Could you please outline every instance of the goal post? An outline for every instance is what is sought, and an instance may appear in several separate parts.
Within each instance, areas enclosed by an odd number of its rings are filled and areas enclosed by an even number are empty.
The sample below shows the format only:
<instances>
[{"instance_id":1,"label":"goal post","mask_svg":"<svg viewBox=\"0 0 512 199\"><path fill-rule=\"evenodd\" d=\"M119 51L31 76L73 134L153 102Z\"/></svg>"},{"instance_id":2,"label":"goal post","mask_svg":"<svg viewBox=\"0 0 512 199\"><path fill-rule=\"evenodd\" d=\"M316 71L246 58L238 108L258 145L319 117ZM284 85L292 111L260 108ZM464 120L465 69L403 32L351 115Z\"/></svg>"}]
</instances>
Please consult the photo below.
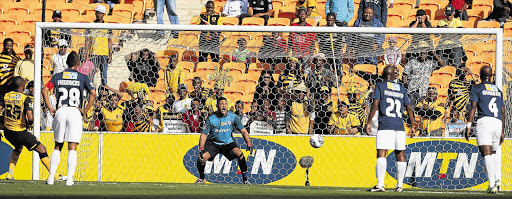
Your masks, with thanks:
<instances>
[{"instance_id":1,"label":"goal post","mask_svg":"<svg viewBox=\"0 0 512 199\"><path fill-rule=\"evenodd\" d=\"M345 129L345 125L327 124L335 114L342 114L338 107L338 101L346 101L350 106L350 114L354 114L360 124L366 122L366 105L375 81L382 80L380 76L390 40L394 40L404 59L412 63L424 52L426 57L418 65L426 61L434 67L425 84L412 86L415 82L409 83L411 88L418 89L417 103L424 99L431 86L438 90L438 98L444 105L448 103L447 91L450 81L457 78L455 64L464 65L474 72L484 64L491 64L495 72L496 83L500 89L505 83L503 53L511 50L504 49L503 29L429 28L403 28L255 26L222 26L89 23L49 23L37 22L35 40L35 102L41 102L41 90L44 85L44 67L54 50L46 51L45 31L50 30L73 35L69 51L84 47L88 37L103 37L85 30L114 30L113 34L105 37L120 43L121 50L115 51L107 73L108 86L118 90L129 78L136 79L134 72L130 72L126 63L134 53L139 53L146 48L151 52L155 62L160 64L157 74L163 75L171 54L178 55L179 62L183 62L185 85L193 92L193 77L202 77L204 87L216 90L217 86L225 88L224 93L234 103L239 100L244 104L244 112L249 112L254 100L259 108L278 111L281 98L287 107L281 112L289 112L290 120L305 121L291 113L299 103L311 120L315 120L313 132L333 133L324 136L325 144L321 148L315 149L309 146L309 136L286 134L277 130L279 125L255 119L250 120L256 126L250 125L256 151L252 156L247 155L252 184L293 185L304 185L304 170L297 165L302 156L311 156L316 159L308 174L313 186L369 187L376 182L374 174L375 156L375 137L354 126L355 132ZM197 176L196 162L198 134L186 133L180 125L170 127L159 130L150 126L148 132L119 132L91 130L85 132L79 148L79 163L76 181L151 182L191 183ZM427 129L418 133L419 137L407 140L406 160L408 165L405 182L406 186L420 188L485 190L486 179L474 138L468 143L461 137L447 137L428 131L428 118L424 118L416 118L416 125ZM219 155L206 166L208 183L238 183L241 177L236 162ZM163 83L166 79L161 76L154 83L148 82L148 100L153 102L154 110L165 103L166 98L152 93L165 93L173 87ZM503 147L503 189L512 190L510 166L512 162L510 149ZM315 83L307 79L317 75L316 64L323 56L326 60L329 72L317 74L332 76L332 84ZM303 79L297 79L299 86L294 83L278 84L289 68L288 63L295 59ZM258 95L257 90L269 71L279 95ZM394 155L390 153L387 157L386 187L394 186L396 171ZM32 165L32 180L38 180L48 175L39 164L38 154L33 152ZM34 128L34 135L51 151L53 139L49 132L42 132L40 128ZM216 49L204 49L201 45L205 38L216 32L220 33ZM308 39L308 34L315 38L310 46L300 46L295 50L290 38ZM263 48L268 37L274 39L271 33L280 33L284 42L269 48ZM397 68L401 79L407 72L410 79L415 75L413 67L402 63ZM42 107L40 103L34 103L34 126L41 126ZM249 53L240 61L236 55L242 37L245 41ZM454 40L458 40L466 55L451 54L451 46ZM102 71L95 72L91 78L97 87L102 84ZM277 58L267 53L280 46L286 48ZM235 140L241 149L245 149L245 143L239 134L235 134ZM198 50L209 53L210 57L200 63ZM311 93L301 101L295 101L302 91ZM426 38L426 47L416 38L420 35ZM505 145L510 147L512 135L508 133ZM146 149L142 143L154 143L151 149ZM309 53L299 52L301 48L311 48ZM353 94L358 100L353 102L348 98ZM356 173L362 176L359 180L343 180L358 177ZM351 102L360 104L353 111ZM323 95L331 105L323 104ZM212 54L217 54L219 61L215 62ZM222 66L226 73L215 71ZM136 154L144 157L131 157L126 154ZM328 45L321 44L321 39L326 39ZM378 44L376 52L372 48L374 43ZM316 127L320 122L326 126ZM335 43L333 37L337 38L339 43ZM186 58L186 52L193 52ZM507 111L512 105L506 104ZM171 38L176 33L179 38ZM493 58L483 59L484 55ZM141 178L133 177L140 173ZM120 101L129 101L132 97ZM374 56L377 63L372 63ZM327 91L320 89L327 86ZM332 125L333 131L327 130ZM154 73L144 73L150 76Z\"/></svg>"}]
</instances>

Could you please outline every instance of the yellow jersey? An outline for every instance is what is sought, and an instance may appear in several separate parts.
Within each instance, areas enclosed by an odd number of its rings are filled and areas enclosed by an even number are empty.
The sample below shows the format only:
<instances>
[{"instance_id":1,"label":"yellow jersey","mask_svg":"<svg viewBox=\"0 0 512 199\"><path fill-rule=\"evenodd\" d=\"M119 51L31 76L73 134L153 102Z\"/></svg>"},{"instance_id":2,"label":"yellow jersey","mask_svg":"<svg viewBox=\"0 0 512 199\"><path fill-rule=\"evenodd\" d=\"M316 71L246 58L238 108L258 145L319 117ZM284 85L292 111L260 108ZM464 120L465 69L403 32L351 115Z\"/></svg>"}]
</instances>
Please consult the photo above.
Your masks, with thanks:
<instances>
[{"instance_id":1,"label":"yellow jersey","mask_svg":"<svg viewBox=\"0 0 512 199\"><path fill-rule=\"evenodd\" d=\"M185 77L184 74L184 69L178 64L174 70L171 70L166 68L164 75L165 76L164 78L165 82L166 90L168 90L172 93L177 93L177 90L178 84L183 84L184 82Z\"/></svg>"},{"instance_id":2,"label":"yellow jersey","mask_svg":"<svg viewBox=\"0 0 512 199\"><path fill-rule=\"evenodd\" d=\"M115 109L111 111L106 108L102 108L100 112L101 117L103 117L99 120L102 121L103 125L101 126L104 126L106 131L115 132L119 132L122 130L123 126L123 109L120 107L116 107Z\"/></svg>"},{"instance_id":3,"label":"yellow jersey","mask_svg":"<svg viewBox=\"0 0 512 199\"><path fill-rule=\"evenodd\" d=\"M210 115L216 111L217 111L217 101L215 97L216 96L212 96L208 98L205 103L205 108ZM228 103L228 111L235 112L235 107L233 101L229 100L231 99L226 98Z\"/></svg>"},{"instance_id":4,"label":"yellow jersey","mask_svg":"<svg viewBox=\"0 0 512 199\"><path fill-rule=\"evenodd\" d=\"M21 59L17 54L11 55L0 54L0 85L9 85L11 82L14 76L16 66L19 60L21 60Z\"/></svg>"},{"instance_id":5,"label":"yellow jersey","mask_svg":"<svg viewBox=\"0 0 512 199\"><path fill-rule=\"evenodd\" d=\"M346 129L346 128L349 124L350 128L354 128L353 127L361 126L361 123L356 113L349 111L346 117L342 117L341 113L339 111L332 114L328 123L329 126L333 125L335 126L334 130L334 134L339 135L352 135L350 132L351 129ZM360 133L355 134L359 136Z\"/></svg>"},{"instance_id":6,"label":"yellow jersey","mask_svg":"<svg viewBox=\"0 0 512 199\"><path fill-rule=\"evenodd\" d=\"M29 96L20 92L12 91L4 95L4 99L0 103L3 108L4 123L4 127L12 131L25 131L27 128L27 124L25 115L27 111L32 111L33 103Z\"/></svg>"},{"instance_id":7,"label":"yellow jersey","mask_svg":"<svg viewBox=\"0 0 512 199\"><path fill-rule=\"evenodd\" d=\"M312 8L312 9L311 13L309 17L314 17L321 16L317 7L317 4L315 0L305 0L303 4L299 4L299 3L296 4L296 8L297 10L302 6L303 6L307 9ZM313 25L312 23L311 25Z\"/></svg>"},{"instance_id":8,"label":"yellow jersey","mask_svg":"<svg viewBox=\"0 0 512 199\"><path fill-rule=\"evenodd\" d=\"M427 132L429 132L443 128L445 124L443 120L443 116L445 112L445 108L441 105L441 102L430 102L430 103L423 100L416 105L416 107L422 108L426 103L429 109L431 109L435 108L436 111L440 111L442 115L437 118L438 119L432 120L428 118L421 118L421 122L419 126L420 128L421 129Z\"/></svg>"},{"instance_id":9,"label":"yellow jersey","mask_svg":"<svg viewBox=\"0 0 512 199\"><path fill-rule=\"evenodd\" d=\"M303 134L308 134L310 126L310 120L312 120L311 115L307 110L306 107L306 103L292 102L291 107L291 115L290 122L289 126L292 132L292 133Z\"/></svg>"}]
</instances>

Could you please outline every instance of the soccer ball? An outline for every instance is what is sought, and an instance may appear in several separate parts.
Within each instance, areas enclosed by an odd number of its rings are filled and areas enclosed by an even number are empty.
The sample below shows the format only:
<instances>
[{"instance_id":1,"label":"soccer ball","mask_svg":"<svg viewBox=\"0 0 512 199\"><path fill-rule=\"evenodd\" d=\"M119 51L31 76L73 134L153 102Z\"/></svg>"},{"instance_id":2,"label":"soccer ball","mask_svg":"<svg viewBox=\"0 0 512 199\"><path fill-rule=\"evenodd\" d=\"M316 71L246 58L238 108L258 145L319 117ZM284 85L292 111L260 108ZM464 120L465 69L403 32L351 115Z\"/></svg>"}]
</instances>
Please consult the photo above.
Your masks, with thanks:
<instances>
[{"instance_id":1,"label":"soccer ball","mask_svg":"<svg viewBox=\"0 0 512 199\"><path fill-rule=\"evenodd\" d=\"M315 148L319 148L323 145L324 141L323 137L322 136L318 134L315 134L310 137L310 142L311 146Z\"/></svg>"}]
</instances>

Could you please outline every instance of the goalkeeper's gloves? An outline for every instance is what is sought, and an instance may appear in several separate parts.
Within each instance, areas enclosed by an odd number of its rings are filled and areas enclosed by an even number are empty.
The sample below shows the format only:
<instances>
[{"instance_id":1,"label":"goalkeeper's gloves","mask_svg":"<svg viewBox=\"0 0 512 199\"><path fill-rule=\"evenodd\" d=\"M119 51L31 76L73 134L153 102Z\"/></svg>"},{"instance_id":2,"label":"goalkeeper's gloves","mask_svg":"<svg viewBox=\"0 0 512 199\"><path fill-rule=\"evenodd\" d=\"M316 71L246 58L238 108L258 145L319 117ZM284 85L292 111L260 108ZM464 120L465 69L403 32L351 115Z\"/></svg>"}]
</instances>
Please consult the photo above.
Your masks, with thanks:
<instances>
[{"instance_id":1,"label":"goalkeeper's gloves","mask_svg":"<svg viewBox=\"0 0 512 199\"><path fill-rule=\"evenodd\" d=\"M251 145L253 144L248 144L246 150L247 151L251 152L250 153L250 155L252 155L254 150L253 146Z\"/></svg>"},{"instance_id":2,"label":"goalkeeper's gloves","mask_svg":"<svg viewBox=\"0 0 512 199\"><path fill-rule=\"evenodd\" d=\"M199 147L199 157L202 161L203 159L203 155L205 152L204 147Z\"/></svg>"}]
</instances>

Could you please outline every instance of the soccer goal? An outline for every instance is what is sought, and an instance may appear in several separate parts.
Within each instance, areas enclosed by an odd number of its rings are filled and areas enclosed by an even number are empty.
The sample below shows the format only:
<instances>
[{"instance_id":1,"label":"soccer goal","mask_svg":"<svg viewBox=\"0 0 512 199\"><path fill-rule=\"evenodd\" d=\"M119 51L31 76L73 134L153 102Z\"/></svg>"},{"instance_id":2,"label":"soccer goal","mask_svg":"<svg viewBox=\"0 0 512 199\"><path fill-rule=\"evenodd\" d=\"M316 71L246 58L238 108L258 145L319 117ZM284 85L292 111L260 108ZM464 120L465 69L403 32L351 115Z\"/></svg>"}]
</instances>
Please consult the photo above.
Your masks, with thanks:
<instances>
[{"instance_id":1,"label":"soccer goal","mask_svg":"<svg viewBox=\"0 0 512 199\"><path fill-rule=\"evenodd\" d=\"M235 26L63 23L36 23L35 49L35 102L41 101L41 89L59 65L52 58L73 50L79 53L82 63L80 71L90 76L97 88L104 84L113 90L101 91L93 112L84 118L84 133L78 149L78 163L75 181L193 183L198 176L196 162L201 122L185 122L192 119L180 110L192 108L210 114L215 110L214 103L208 96L224 96L229 99L229 109L237 113L250 133L255 150L252 154L246 153L249 181L253 184L288 185L300 186L306 183L305 171L312 186L369 187L375 185L375 132L365 132L366 123L374 123L375 118L367 120L373 85L382 79L383 70L388 65L394 65L397 82L406 86L415 110L414 126L416 130L416 138L407 138L405 186L419 188L485 190L487 185L483 164L474 138L467 142L462 135L471 85L478 84L480 68L486 64L493 68L496 84L505 90L512 80L510 75L512 51L511 40L502 38L502 29L392 28L253 26ZM242 181L237 161L219 155L205 165L206 182L236 184ZM50 155L53 147L53 135L48 115L40 103L34 103L34 127L34 134L47 146ZM502 190L512 190L510 125L507 125L506 139L502 148ZM386 188L395 186L396 179L395 155L391 152L387 157ZM47 179L48 173L34 154L33 159L32 180ZM319 148L310 147L308 133L322 134L325 143ZM184 105L183 90L188 91L187 97L198 98L199 105ZM242 137L236 131L233 138L244 152L246 147ZM173 110L167 106L170 94L174 96L177 108ZM118 105L131 112L112 113ZM309 155L308 166L299 163L299 159ZM119 102L113 100L114 90L120 91ZM129 107L135 100L140 100L140 106ZM508 98L506 105L507 114L512 107ZM59 172L65 174L66 165L62 163ZM61 39L65 39L67 48L61 48ZM198 90L200 82L205 89Z\"/></svg>"}]
</instances>

